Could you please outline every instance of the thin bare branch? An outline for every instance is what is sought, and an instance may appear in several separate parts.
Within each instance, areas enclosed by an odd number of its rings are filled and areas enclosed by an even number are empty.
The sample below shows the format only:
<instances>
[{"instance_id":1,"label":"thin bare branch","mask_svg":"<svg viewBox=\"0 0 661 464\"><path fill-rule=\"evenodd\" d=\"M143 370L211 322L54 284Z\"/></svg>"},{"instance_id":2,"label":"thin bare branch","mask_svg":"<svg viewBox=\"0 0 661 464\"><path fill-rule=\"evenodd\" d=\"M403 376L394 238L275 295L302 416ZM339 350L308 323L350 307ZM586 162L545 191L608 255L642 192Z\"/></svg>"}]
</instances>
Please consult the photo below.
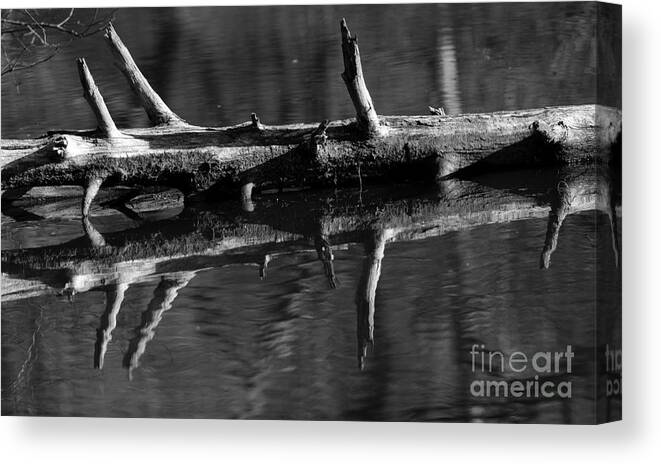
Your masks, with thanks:
<instances>
[{"instance_id":1,"label":"thin bare branch","mask_svg":"<svg viewBox=\"0 0 661 464\"><path fill-rule=\"evenodd\" d=\"M1 19L3 42L3 58L2 75L15 71L28 69L49 60L60 50L74 40L90 36L102 31L113 17L116 10L112 10L106 14L101 15L99 9L95 9L93 15L85 14L87 19L80 18L76 13L76 9L72 8L63 16L52 18L55 13L44 10L3 10ZM48 48L48 52L41 52L43 48ZM46 14L50 14L51 18L47 18Z\"/></svg>"}]
</instances>

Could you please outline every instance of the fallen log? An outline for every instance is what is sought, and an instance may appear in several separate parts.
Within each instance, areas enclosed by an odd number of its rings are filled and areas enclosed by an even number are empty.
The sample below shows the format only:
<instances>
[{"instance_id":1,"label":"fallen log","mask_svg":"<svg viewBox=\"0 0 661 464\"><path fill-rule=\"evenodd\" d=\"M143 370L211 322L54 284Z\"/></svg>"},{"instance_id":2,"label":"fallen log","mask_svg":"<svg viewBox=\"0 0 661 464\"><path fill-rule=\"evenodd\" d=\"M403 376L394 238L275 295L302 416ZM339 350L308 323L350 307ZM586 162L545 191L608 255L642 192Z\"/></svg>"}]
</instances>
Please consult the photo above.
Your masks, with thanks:
<instances>
[{"instance_id":1,"label":"fallen log","mask_svg":"<svg viewBox=\"0 0 661 464\"><path fill-rule=\"evenodd\" d=\"M117 129L84 60L77 61L85 97L97 117L98 129L90 131L63 131L51 133L49 138L30 140L2 140L2 191L53 185L83 185L87 192L81 211L85 216L101 184L162 185L178 188L186 194L205 192L218 196L232 194L250 200L253 189L358 185L363 182L445 177L469 167L502 167L571 164L609 160L621 137L621 115L619 110L592 104L479 114L412 116L378 116L366 86L357 43L343 19L341 26L342 47L345 69L342 75L356 111L356 118L318 124L264 125L253 112L250 122L229 127L203 127L189 124L170 110L150 86L112 26L106 32L106 39L117 64L155 126L147 128Z\"/></svg>"}]
</instances>

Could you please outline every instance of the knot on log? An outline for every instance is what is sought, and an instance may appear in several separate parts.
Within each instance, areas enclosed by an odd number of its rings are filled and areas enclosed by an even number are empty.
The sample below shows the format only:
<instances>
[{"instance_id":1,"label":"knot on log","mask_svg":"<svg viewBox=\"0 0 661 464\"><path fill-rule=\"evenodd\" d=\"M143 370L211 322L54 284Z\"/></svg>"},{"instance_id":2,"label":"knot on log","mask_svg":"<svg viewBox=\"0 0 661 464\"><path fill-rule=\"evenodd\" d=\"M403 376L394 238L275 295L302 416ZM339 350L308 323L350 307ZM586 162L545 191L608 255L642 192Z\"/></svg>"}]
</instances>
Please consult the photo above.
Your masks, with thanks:
<instances>
[{"instance_id":1,"label":"knot on log","mask_svg":"<svg viewBox=\"0 0 661 464\"><path fill-rule=\"evenodd\" d=\"M69 145L69 141L66 135L57 135L50 138L46 146L46 149L55 156L56 160L61 161L67 158L67 148Z\"/></svg>"},{"instance_id":2,"label":"knot on log","mask_svg":"<svg viewBox=\"0 0 661 464\"><path fill-rule=\"evenodd\" d=\"M559 144L567 140L569 133L569 128L563 121L559 121L555 124L550 125L543 121L537 120L530 124L529 129L532 134L537 134L543 137L549 143Z\"/></svg>"}]
</instances>

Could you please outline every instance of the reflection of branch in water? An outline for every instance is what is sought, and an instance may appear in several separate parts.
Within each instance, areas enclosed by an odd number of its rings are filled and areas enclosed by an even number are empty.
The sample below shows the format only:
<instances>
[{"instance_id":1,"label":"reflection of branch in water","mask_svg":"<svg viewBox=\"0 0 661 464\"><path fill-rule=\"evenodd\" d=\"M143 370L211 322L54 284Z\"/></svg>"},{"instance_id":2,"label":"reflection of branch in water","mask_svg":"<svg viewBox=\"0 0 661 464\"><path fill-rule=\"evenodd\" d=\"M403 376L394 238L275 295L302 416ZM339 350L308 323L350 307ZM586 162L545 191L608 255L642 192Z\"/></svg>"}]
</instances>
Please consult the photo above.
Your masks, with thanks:
<instances>
[{"instance_id":1,"label":"reflection of branch in water","mask_svg":"<svg viewBox=\"0 0 661 464\"><path fill-rule=\"evenodd\" d=\"M104 360L108 345L112 338L112 333L116 326L117 320L117 316L123 302L125 293L129 286L128 282L119 284L111 285L106 288L106 308L101 318L100 328L97 331L97 337L94 354L94 367L103 370Z\"/></svg>"},{"instance_id":2,"label":"reflection of branch in water","mask_svg":"<svg viewBox=\"0 0 661 464\"><path fill-rule=\"evenodd\" d=\"M393 231L389 229L376 231L366 240L365 245L366 256L362 273L358 286L356 297L357 313L357 352L359 368L363 371L367 354L368 344L374 345L374 322L376 289L381 272L381 263L384 256L385 243L393 236Z\"/></svg>"},{"instance_id":3,"label":"reflection of branch in water","mask_svg":"<svg viewBox=\"0 0 661 464\"><path fill-rule=\"evenodd\" d=\"M523 190L520 183L512 184L510 180L491 177L481 178L479 183L455 179L441 183L439 192L420 192L415 188L415 198L405 191L384 199L382 190L364 191L363 206L357 207L354 194L343 196L335 192L333 198L304 196L295 202L283 204L276 202L271 206L257 209L246 217L190 209L176 220L143 225L129 233L125 231L105 234L106 247L81 247L77 240L69 244L22 250L2 250L2 270L13 278L37 280L59 290L65 284L65 292L83 292L134 275L138 278L236 263L250 263L264 269L264 255L275 257L309 250L307 239L314 243L316 234L333 243L333 252L338 246L363 240L365 231L380 228L394 229L398 241L418 240L484 225L543 217L548 218L548 180L546 174L525 181L532 186ZM560 171L572 194L572 204L567 214L593 210L605 196L595 190L595 182L601 182L602 172L594 169ZM562 213L558 207L552 215L548 247L544 254L549 258ZM219 237L208 237L207 224L215 224L221 232ZM326 259L324 265L330 271L330 253L319 256ZM553 172L553 185L557 185L557 173ZM328 272L332 282L334 273ZM308 214L301 214L302 207Z\"/></svg>"},{"instance_id":4,"label":"reflection of branch in water","mask_svg":"<svg viewBox=\"0 0 661 464\"><path fill-rule=\"evenodd\" d=\"M319 260L323 263L325 273L327 277L330 289L334 289L337 288L337 281L333 265L334 255L327 235L321 234L316 234L314 238L315 246Z\"/></svg>"},{"instance_id":5,"label":"reflection of branch in water","mask_svg":"<svg viewBox=\"0 0 661 464\"><path fill-rule=\"evenodd\" d=\"M450 11L443 5L438 5L441 10L441 21L435 35L436 39L436 58L435 62L436 86L436 92L440 92L441 102L443 103L448 114L460 114L462 111L462 104L459 86L459 80L456 49L455 38Z\"/></svg>"},{"instance_id":6,"label":"reflection of branch in water","mask_svg":"<svg viewBox=\"0 0 661 464\"><path fill-rule=\"evenodd\" d=\"M611 239L611 245L613 250L615 265L615 267L619 267L619 248L618 233L616 209L615 192L613 182L608 182L608 189L606 210L609 220Z\"/></svg>"},{"instance_id":7,"label":"reflection of branch in water","mask_svg":"<svg viewBox=\"0 0 661 464\"><path fill-rule=\"evenodd\" d=\"M43 319L43 306L39 306L39 316L34 322L35 327L32 334L31 342L26 351L26 357L19 370L14 381L9 386L8 391L16 392L17 388L25 379L31 370L33 365L37 358L37 339L41 331L41 326Z\"/></svg>"},{"instance_id":8,"label":"reflection of branch in water","mask_svg":"<svg viewBox=\"0 0 661 464\"><path fill-rule=\"evenodd\" d=\"M615 263L615 267L619 267L619 244L617 236L618 232L616 215L614 206L608 213L610 228L611 240L611 244L614 256Z\"/></svg>"},{"instance_id":9,"label":"reflection of branch in water","mask_svg":"<svg viewBox=\"0 0 661 464\"><path fill-rule=\"evenodd\" d=\"M155 289L153 297L148 306L147 310L143 312L141 325L136 331L136 335L130 342L128 351L124 359L124 366L129 368L129 380L131 377L132 370L138 367L140 358L144 353L148 342L155 336L155 331L159 324L165 312L171 308L180 290L185 287L196 274L196 272L183 272L164 276L159 284Z\"/></svg>"},{"instance_id":10,"label":"reflection of branch in water","mask_svg":"<svg viewBox=\"0 0 661 464\"><path fill-rule=\"evenodd\" d=\"M540 268L548 269L550 266L552 253L556 250L561 226L569 211L572 201L570 190L566 182L560 181L552 193L550 201L551 205L551 210L549 213L547 232L545 242L540 261Z\"/></svg>"},{"instance_id":11,"label":"reflection of branch in water","mask_svg":"<svg viewBox=\"0 0 661 464\"><path fill-rule=\"evenodd\" d=\"M265 254L263 258L263 260L260 264L260 268L259 273L260 280L262 280L266 279L268 265L271 260L271 255L269 254Z\"/></svg>"}]
</instances>

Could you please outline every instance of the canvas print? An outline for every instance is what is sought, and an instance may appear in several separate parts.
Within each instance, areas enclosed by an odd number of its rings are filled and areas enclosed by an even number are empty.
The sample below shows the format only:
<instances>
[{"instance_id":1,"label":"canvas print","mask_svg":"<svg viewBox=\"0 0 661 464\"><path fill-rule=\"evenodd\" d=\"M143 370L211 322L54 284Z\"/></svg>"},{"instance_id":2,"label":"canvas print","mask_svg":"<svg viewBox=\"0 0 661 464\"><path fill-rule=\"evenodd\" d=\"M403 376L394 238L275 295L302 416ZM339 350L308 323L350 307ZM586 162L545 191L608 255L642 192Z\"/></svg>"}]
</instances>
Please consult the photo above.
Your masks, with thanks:
<instances>
[{"instance_id":1,"label":"canvas print","mask_svg":"<svg viewBox=\"0 0 661 464\"><path fill-rule=\"evenodd\" d=\"M621 419L621 6L597 2L331 5L69 9L2 9L1 150L2 205L1 406L3 415L239 419L476 422L592 424Z\"/></svg>"}]
</instances>

